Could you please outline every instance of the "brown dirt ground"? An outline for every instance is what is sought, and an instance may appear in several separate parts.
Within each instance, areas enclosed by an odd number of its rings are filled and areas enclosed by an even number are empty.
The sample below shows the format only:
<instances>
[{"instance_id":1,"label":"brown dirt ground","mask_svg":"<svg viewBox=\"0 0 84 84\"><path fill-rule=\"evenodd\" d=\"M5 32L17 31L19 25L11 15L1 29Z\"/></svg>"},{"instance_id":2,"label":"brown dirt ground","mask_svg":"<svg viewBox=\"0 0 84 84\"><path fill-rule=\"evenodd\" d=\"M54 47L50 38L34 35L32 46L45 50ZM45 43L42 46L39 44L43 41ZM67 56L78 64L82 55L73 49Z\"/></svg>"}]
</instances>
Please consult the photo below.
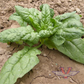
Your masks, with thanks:
<instances>
[{"instance_id":1,"label":"brown dirt ground","mask_svg":"<svg viewBox=\"0 0 84 84\"><path fill-rule=\"evenodd\" d=\"M49 50L47 47L43 46L41 46L43 47L39 49L42 51L42 54L37 57L40 59L40 63L37 65L28 73L23 77L18 79L16 83L14 84L84 84L84 65L82 64L80 64L70 59L61 53L55 50ZM55 15L62 14L66 12L77 11L77 13L82 15L81 21L83 24L84 26L84 0L0 0L0 32L6 29L11 28L15 28L19 27L18 23L14 21L9 21L8 19L11 14L15 11L14 8L15 5L19 5L25 7L31 8L32 7L39 9L39 6L44 3L46 3L50 5L50 7L54 9L55 13ZM14 52L18 52L17 51L22 49L24 45L20 46L15 44L14 43L10 45L10 46L4 43L0 43L0 71L2 67L9 57L11 57L11 56ZM66 79L63 78L63 77L55 75L55 74L51 72L54 71L60 71L60 67L64 67L65 70L67 70L67 67L72 67L72 71L80 71L77 75L71 76Z\"/></svg>"}]
</instances>

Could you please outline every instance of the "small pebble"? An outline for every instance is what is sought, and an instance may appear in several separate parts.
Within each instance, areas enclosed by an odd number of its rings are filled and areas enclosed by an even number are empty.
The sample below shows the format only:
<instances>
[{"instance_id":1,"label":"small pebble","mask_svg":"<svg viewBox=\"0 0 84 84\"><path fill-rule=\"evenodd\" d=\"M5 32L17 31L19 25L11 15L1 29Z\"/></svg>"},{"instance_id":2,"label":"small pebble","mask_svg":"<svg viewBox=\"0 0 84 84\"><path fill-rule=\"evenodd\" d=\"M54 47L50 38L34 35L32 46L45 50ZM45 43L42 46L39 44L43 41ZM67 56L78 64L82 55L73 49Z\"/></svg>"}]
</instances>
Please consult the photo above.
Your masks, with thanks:
<instances>
[{"instance_id":1,"label":"small pebble","mask_svg":"<svg viewBox=\"0 0 84 84\"><path fill-rule=\"evenodd\" d=\"M51 76L51 74L48 75Z\"/></svg>"},{"instance_id":2,"label":"small pebble","mask_svg":"<svg viewBox=\"0 0 84 84\"><path fill-rule=\"evenodd\" d=\"M43 54L43 56L48 56L45 54Z\"/></svg>"},{"instance_id":3,"label":"small pebble","mask_svg":"<svg viewBox=\"0 0 84 84\"><path fill-rule=\"evenodd\" d=\"M78 8L76 8L77 13L81 13L80 9Z\"/></svg>"},{"instance_id":4,"label":"small pebble","mask_svg":"<svg viewBox=\"0 0 84 84\"><path fill-rule=\"evenodd\" d=\"M51 65L52 67L54 66L52 65Z\"/></svg>"},{"instance_id":5,"label":"small pebble","mask_svg":"<svg viewBox=\"0 0 84 84\"><path fill-rule=\"evenodd\" d=\"M11 45L7 45L7 48L11 47L9 46Z\"/></svg>"},{"instance_id":6,"label":"small pebble","mask_svg":"<svg viewBox=\"0 0 84 84\"><path fill-rule=\"evenodd\" d=\"M73 0L68 0L70 2Z\"/></svg>"}]
</instances>

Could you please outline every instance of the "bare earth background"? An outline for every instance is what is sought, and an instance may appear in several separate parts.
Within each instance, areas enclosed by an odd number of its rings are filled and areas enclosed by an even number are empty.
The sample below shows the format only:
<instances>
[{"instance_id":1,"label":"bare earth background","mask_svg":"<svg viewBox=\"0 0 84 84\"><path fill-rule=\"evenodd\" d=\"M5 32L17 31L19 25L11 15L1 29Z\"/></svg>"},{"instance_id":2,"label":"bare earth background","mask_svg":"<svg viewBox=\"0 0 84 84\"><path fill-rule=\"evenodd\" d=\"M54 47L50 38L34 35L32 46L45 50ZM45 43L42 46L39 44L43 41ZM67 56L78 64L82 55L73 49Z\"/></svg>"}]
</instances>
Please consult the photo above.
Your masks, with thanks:
<instances>
[{"instance_id":1,"label":"bare earth background","mask_svg":"<svg viewBox=\"0 0 84 84\"><path fill-rule=\"evenodd\" d=\"M28 73L23 77L18 79L16 83L17 84L84 84L84 65L82 64L80 64L70 59L66 56L59 52L55 50L49 50L47 47L43 46L41 46L43 47L39 49L42 51L42 54L37 57L40 59L40 63L33 68L32 71L31 71ZM18 5L29 8L33 7L39 9L39 6L44 3L46 3L50 5L50 7L54 9L55 13L55 15L62 14L66 12L78 11L77 12L77 13L82 15L81 21L83 24L84 26L84 0L1 0L0 3L0 32L6 29L11 28L15 28L19 27L19 24L17 22L13 21L9 21L8 19L11 14L14 13L15 9L14 8L15 5ZM14 52L18 52L17 51L22 49L24 45L20 46L16 44L14 44L14 43L10 45L10 46L4 43L0 43L0 71L2 67L9 57L11 57ZM54 71L60 71L60 67L64 67L64 68L67 72L67 67L72 67L72 71L80 71L77 75L69 77L66 79L63 78L63 77L55 75L55 74L51 72Z\"/></svg>"}]
</instances>

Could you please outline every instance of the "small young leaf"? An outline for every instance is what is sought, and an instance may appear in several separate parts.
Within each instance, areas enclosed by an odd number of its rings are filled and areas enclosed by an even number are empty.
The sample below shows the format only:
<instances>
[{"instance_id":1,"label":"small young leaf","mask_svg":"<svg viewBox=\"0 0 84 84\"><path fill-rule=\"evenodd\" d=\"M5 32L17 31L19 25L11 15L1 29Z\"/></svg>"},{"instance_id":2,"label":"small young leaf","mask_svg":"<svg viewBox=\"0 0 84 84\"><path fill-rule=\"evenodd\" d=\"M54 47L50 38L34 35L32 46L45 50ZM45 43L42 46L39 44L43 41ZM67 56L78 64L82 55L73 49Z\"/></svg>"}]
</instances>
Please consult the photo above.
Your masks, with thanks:
<instances>
[{"instance_id":1,"label":"small young leaf","mask_svg":"<svg viewBox=\"0 0 84 84\"><path fill-rule=\"evenodd\" d=\"M35 55L42 53L40 51L35 48L33 48L25 47L24 49L16 53L14 53L12 57L10 57L3 67L0 73L0 84L14 84L18 78L23 76L32 69L35 65L39 63L39 60L37 56Z\"/></svg>"},{"instance_id":2,"label":"small young leaf","mask_svg":"<svg viewBox=\"0 0 84 84\"><path fill-rule=\"evenodd\" d=\"M54 10L52 9L50 9L50 15L53 19L54 14Z\"/></svg>"},{"instance_id":3,"label":"small young leaf","mask_svg":"<svg viewBox=\"0 0 84 84\"><path fill-rule=\"evenodd\" d=\"M53 17L54 15L54 10L50 8L50 16ZM40 7L41 12L42 10L44 5L48 5L46 4L42 4Z\"/></svg>"},{"instance_id":4,"label":"small young leaf","mask_svg":"<svg viewBox=\"0 0 84 84\"><path fill-rule=\"evenodd\" d=\"M20 16L16 13L12 14L9 18L9 20L16 20L20 25L21 26L27 26L27 22L22 19L21 16Z\"/></svg>"},{"instance_id":5,"label":"small young leaf","mask_svg":"<svg viewBox=\"0 0 84 84\"><path fill-rule=\"evenodd\" d=\"M47 38L54 34L55 33L57 29L53 27L52 29L48 30L41 30L39 33L40 38ZM54 28L54 29L53 30L53 28Z\"/></svg>"},{"instance_id":6,"label":"small young leaf","mask_svg":"<svg viewBox=\"0 0 84 84\"><path fill-rule=\"evenodd\" d=\"M46 29L50 26L54 26L53 25L51 21L51 18L50 9L49 5L45 4L43 4L42 7L42 17L40 25L41 25L41 29Z\"/></svg>"}]
</instances>

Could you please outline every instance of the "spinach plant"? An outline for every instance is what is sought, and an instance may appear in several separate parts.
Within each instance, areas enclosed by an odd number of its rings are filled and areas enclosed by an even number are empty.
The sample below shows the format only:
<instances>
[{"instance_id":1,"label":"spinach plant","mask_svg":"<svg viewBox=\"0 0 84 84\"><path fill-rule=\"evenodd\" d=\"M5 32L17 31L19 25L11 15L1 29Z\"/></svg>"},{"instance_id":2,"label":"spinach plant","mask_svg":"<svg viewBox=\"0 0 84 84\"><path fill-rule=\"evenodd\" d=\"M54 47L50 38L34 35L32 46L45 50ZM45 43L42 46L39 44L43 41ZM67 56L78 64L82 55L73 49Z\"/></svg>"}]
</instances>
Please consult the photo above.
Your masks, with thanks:
<instances>
[{"instance_id":1,"label":"spinach plant","mask_svg":"<svg viewBox=\"0 0 84 84\"><path fill-rule=\"evenodd\" d=\"M66 55L72 59L76 61L84 64L84 40L80 37L84 35L84 29L82 24L80 21L80 15L76 14L76 12L75 11L70 13L66 13L62 15L59 15L54 17L54 13L53 9L52 9L46 4L44 4L40 6L40 9L41 11L38 10L33 8L27 9L29 8L24 8L20 6L15 6L16 12L10 16L9 20L15 20L19 23L21 27L17 28L14 28L6 30L0 33L0 42L6 43L10 42L14 42L19 44L23 44L24 42L28 44L30 46L25 46L23 50L19 51L18 52L13 54L13 56L8 59L8 60L4 65L0 73L0 84L13 84L16 82L17 78L21 77L32 69L35 65L39 63L39 60L37 56L36 55L41 53L41 51L36 48L38 48L42 45L44 44L45 45L50 49L56 49ZM32 47L33 45L38 43L39 41L40 43L41 44L35 47Z\"/></svg>"}]
</instances>

